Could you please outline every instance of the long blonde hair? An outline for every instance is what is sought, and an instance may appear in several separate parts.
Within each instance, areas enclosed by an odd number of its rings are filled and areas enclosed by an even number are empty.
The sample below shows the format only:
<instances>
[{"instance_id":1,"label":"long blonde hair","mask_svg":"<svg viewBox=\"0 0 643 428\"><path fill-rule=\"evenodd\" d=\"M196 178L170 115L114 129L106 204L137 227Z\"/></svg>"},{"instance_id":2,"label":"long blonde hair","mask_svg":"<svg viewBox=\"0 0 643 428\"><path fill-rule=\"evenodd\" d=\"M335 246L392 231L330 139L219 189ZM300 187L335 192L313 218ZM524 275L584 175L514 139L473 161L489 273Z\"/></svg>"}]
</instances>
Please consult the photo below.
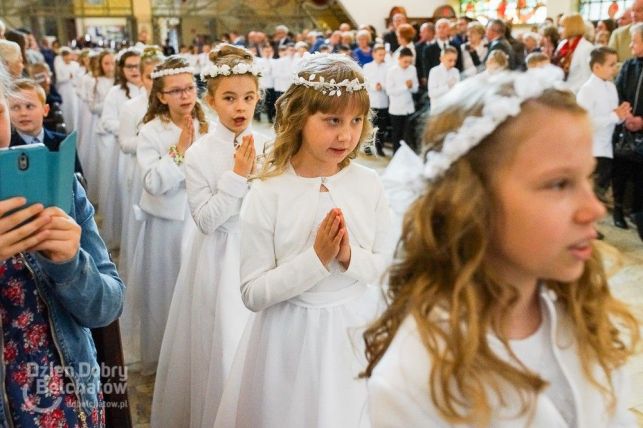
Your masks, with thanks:
<instances>
[{"instance_id":1,"label":"long blonde hair","mask_svg":"<svg viewBox=\"0 0 643 428\"><path fill-rule=\"evenodd\" d=\"M292 84L284 94L276 102L276 120L274 125L276 136L273 148L268 154L262 170L257 177L261 179L279 175L285 171L292 156L298 152L302 143L302 130L308 117L318 112L326 113L343 111L348 108L356 108L365 118L359 142L353 151L339 164L340 168L346 167L357 155L360 145L372 137L373 131L371 116L369 95L365 89L352 92L346 92L339 96L331 96L314 89L299 85ZM316 81L323 77L327 83L333 78L336 82L357 79L364 83L364 77L359 67L353 60L342 55L328 55L318 54L304 60L298 76L308 79L311 75L316 75Z\"/></svg>"},{"instance_id":2,"label":"long blonde hair","mask_svg":"<svg viewBox=\"0 0 643 428\"><path fill-rule=\"evenodd\" d=\"M143 119L143 123L148 123L158 116L162 122L170 122L170 118L169 107L161 102L158 96L163 90L165 77L161 77L154 79L149 96L148 109ZM174 55L167 58L160 64L155 67L154 71L189 67L189 63L182 56ZM192 111L192 117L197 119L199 123L199 131L202 135L208 132L208 124L202 107L199 101L195 100L195 105Z\"/></svg>"},{"instance_id":3,"label":"long blonde hair","mask_svg":"<svg viewBox=\"0 0 643 428\"><path fill-rule=\"evenodd\" d=\"M548 89L539 97L525 102L519 115L506 121L478 145L453 164L443 177L431 184L406 213L397 260L391 268L387 293L388 307L381 317L367 329L364 335L368 365L362 376L369 377L389 346L404 319L411 315L417 324L419 334L432 360L429 380L430 399L442 417L451 424L463 423L486 427L491 420L493 396L502 399L508 384L520 395L523 404L522 413L529 411L535 396L545 388L546 382L517 361L509 362L498 357L491 349L486 335L493 330L508 351L509 347L503 328L509 312L520 295L516 288L497 279L485 257L490 244L495 197L490 183L493 172L509 160L528 132L530 115L538 109L582 115L586 114L570 92ZM633 352L639 338L637 321L625 305L612 297L598 252L594 251L580 278L573 282L544 281L543 286L556 292L570 319L584 373L589 380L614 403L613 386L597 379L592 369L597 363L609 380L613 370L622 365ZM446 135L460 127L467 116L481 114L485 95L491 93L510 93L514 92L512 73L501 73L490 79L472 79L446 98L437 114L429 119L424 141L433 148L440 148ZM626 339L619 333L618 324L629 335Z\"/></svg>"}]
</instances>

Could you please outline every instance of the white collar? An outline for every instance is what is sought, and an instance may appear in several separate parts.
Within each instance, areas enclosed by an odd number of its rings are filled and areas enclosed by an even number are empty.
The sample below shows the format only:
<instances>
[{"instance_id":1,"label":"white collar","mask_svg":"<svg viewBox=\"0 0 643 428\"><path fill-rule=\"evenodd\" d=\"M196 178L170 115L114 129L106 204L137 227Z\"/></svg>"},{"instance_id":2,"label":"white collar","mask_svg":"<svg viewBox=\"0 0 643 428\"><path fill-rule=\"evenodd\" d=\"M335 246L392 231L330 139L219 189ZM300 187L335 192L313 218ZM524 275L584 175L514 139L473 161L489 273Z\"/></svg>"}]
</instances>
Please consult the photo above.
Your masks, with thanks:
<instances>
[{"instance_id":1,"label":"white collar","mask_svg":"<svg viewBox=\"0 0 643 428\"><path fill-rule=\"evenodd\" d=\"M236 140L240 143L243 136L252 134L252 127L250 124L239 136L235 137L234 133L222 124L219 118L217 118L214 128L213 135L216 139L219 139L223 141L227 141L232 142Z\"/></svg>"}]
</instances>

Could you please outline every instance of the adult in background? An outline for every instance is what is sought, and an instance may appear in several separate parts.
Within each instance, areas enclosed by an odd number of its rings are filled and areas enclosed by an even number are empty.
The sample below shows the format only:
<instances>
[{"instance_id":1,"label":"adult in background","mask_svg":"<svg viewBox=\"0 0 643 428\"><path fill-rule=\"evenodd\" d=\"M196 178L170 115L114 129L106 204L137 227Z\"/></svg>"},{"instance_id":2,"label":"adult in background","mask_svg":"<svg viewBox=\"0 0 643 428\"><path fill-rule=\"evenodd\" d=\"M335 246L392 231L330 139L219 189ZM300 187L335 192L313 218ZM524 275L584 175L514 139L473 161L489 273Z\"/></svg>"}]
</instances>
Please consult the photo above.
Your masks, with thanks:
<instances>
[{"instance_id":1,"label":"adult in background","mask_svg":"<svg viewBox=\"0 0 643 428\"><path fill-rule=\"evenodd\" d=\"M434 67L438 66L440 63L440 57L446 47L451 46L460 51L460 46L450 39L450 23L448 19L442 18L437 21L435 25L436 32L436 36L433 42L425 47L422 60L423 66L427 72L426 76L428 79L428 72ZM462 56L458 55L456 62L457 70L463 71Z\"/></svg>"},{"instance_id":2,"label":"adult in background","mask_svg":"<svg viewBox=\"0 0 643 428\"><path fill-rule=\"evenodd\" d=\"M553 58L552 63L559 66L565 74L565 80L569 89L576 93L584 83L588 80L591 75L591 70L589 66L590 54L594 48L593 44L586 40L584 36L586 28L584 20L581 15L577 13L565 14L561 19L561 26L562 30L561 35L563 39L559 44Z\"/></svg>"},{"instance_id":3,"label":"adult in background","mask_svg":"<svg viewBox=\"0 0 643 428\"><path fill-rule=\"evenodd\" d=\"M505 22L499 19L491 19L486 26L486 36L489 43L487 55L484 59L485 64L492 51L501 50L508 56L508 61L509 69L515 69L516 67L515 55L512 47L505 37L506 31L506 26Z\"/></svg>"},{"instance_id":4,"label":"adult in background","mask_svg":"<svg viewBox=\"0 0 643 428\"><path fill-rule=\"evenodd\" d=\"M383 40L386 48L388 45L388 51L392 52L396 51L399 47L399 43L397 37L397 31L400 25L407 23L407 18L405 14L401 13L397 13L393 15L391 22L392 27L389 32L385 33L383 36Z\"/></svg>"},{"instance_id":5,"label":"adult in background","mask_svg":"<svg viewBox=\"0 0 643 428\"><path fill-rule=\"evenodd\" d=\"M540 30L541 37L540 41L541 51L545 54L550 58L553 58L555 52L558 45L560 41L560 34L555 26L551 25L547 25Z\"/></svg>"},{"instance_id":6,"label":"adult in background","mask_svg":"<svg viewBox=\"0 0 643 428\"><path fill-rule=\"evenodd\" d=\"M435 25L431 22L425 22L420 26L419 33L419 40L415 43L416 59L416 66L418 77L420 84L420 90L424 90L426 93L427 81L427 77L430 70L427 69L424 63L425 59L424 54L424 49L434 41L436 32Z\"/></svg>"},{"instance_id":7,"label":"adult in background","mask_svg":"<svg viewBox=\"0 0 643 428\"><path fill-rule=\"evenodd\" d=\"M370 62L373 61L373 57L371 45L371 33L367 30L359 30L356 36L357 43L357 47L352 52L353 57L361 67Z\"/></svg>"},{"instance_id":8,"label":"adult in background","mask_svg":"<svg viewBox=\"0 0 643 428\"><path fill-rule=\"evenodd\" d=\"M471 77L485 70L484 63L481 61L486 57L488 49L484 42L485 28L481 23L475 21L468 24L467 35L468 41L461 46L461 52L463 64L462 78Z\"/></svg>"},{"instance_id":9,"label":"adult in background","mask_svg":"<svg viewBox=\"0 0 643 428\"><path fill-rule=\"evenodd\" d=\"M632 57L632 52L630 48L631 36L630 29L633 24L643 22L643 0L635 0L629 11L624 12L624 17L629 17L632 22L625 25L621 26L612 32L608 46L617 51L618 59L621 64Z\"/></svg>"},{"instance_id":10,"label":"adult in background","mask_svg":"<svg viewBox=\"0 0 643 428\"><path fill-rule=\"evenodd\" d=\"M629 102L632 107L632 117L625 120L624 126L626 130L642 138L643 128L643 99L641 95L643 79L643 23L637 23L630 26L631 36L631 49L633 57L623 63L615 82L619 97L619 102ZM613 168L612 179L614 206L613 217L615 225L622 228L628 228L624 216L624 198L627 181L632 181L634 190L632 200L631 212L640 236L643 240L643 157L635 158L625 158L615 154Z\"/></svg>"}]
</instances>

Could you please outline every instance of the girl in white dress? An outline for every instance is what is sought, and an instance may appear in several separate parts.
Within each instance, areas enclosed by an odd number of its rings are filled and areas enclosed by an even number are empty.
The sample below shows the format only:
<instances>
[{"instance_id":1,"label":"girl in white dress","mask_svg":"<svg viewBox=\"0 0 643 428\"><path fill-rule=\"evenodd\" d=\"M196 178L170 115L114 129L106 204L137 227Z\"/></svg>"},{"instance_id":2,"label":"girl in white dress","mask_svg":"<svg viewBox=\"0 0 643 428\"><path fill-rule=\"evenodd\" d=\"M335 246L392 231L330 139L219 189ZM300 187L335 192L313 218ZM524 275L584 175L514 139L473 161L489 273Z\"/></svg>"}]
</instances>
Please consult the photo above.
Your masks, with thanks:
<instances>
[{"instance_id":1,"label":"girl in white dress","mask_svg":"<svg viewBox=\"0 0 643 428\"><path fill-rule=\"evenodd\" d=\"M389 208L377 173L352 162L361 145L372 133L369 111L369 98L359 66L350 58L339 55L313 55L303 60L297 79L278 101L275 127L276 139L258 179L253 182L241 212L241 291L245 306L258 313L249 320L225 388L217 416L215 427L329 427L360 427L369 425L366 404L366 385L356 377L365 364L359 338L362 329L378 314L381 290L369 284L377 282L387 265L391 252Z\"/></svg>"},{"instance_id":2,"label":"girl in white dress","mask_svg":"<svg viewBox=\"0 0 643 428\"><path fill-rule=\"evenodd\" d=\"M426 163L415 170L424 189L405 216L399 259L391 268L388 288L389 308L365 333L368 362L369 407L374 428L413 427L636 427L636 422L627 409L629 397L623 365L636 348L639 335L637 321L626 306L611 296L600 256L594 247L595 222L605 214L605 208L595 197L591 179L595 164L592 152L592 131L586 111L577 105L573 93L560 90L560 82L546 70L485 75L460 83L431 113L425 138L429 148Z\"/></svg>"},{"instance_id":3,"label":"girl in white dress","mask_svg":"<svg viewBox=\"0 0 643 428\"><path fill-rule=\"evenodd\" d=\"M79 71L79 64L73 60L73 55L71 51L68 47L62 47L60 53L61 61L55 62L56 88L61 96L63 101L61 108L67 131L70 132L76 130L77 127L76 120L78 116L78 105L74 87L74 82Z\"/></svg>"},{"instance_id":4,"label":"girl in white dress","mask_svg":"<svg viewBox=\"0 0 643 428\"><path fill-rule=\"evenodd\" d=\"M153 80L148 109L143 119L144 124L140 130L137 148L137 158L142 178L143 190L139 204L144 218L133 258L129 281L135 287L140 287L142 300L141 319L141 372L145 375L155 372L173 292L181 262L181 243L186 222L193 222L189 214L185 184L184 154L193 142L209 130L204 113L196 98L196 87L193 76L193 69L181 56L172 56L156 67L151 76Z\"/></svg>"},{"instance_id":5,"label":"girl in white dress","mask_svg":"<svg viewBox=\"0 0 643 428\"><path fill-rule=\"evenodd\" d=\"M108 50L104 50L97 55L95 60L96 70L92 79L88 79L83 82L89 86L86 89L88 104L92 115L90 121L90 126L88 132L85 132L86 138L80 146L85 147L86 159L81 159L85 176L89 187L88 192L91 201L96 204L99 200L100 189L99 180L100 182L99 167L101 160L99 152L98 135L98 126L102 113L104 100L114 84L115 62L113 53Z\"/></svg>"},{"instance_id":6,"label":"girl in white dress","mask_svg":"<svg viewBox=\"0 0 643 428\"><path fill-rule=\"evenodd\" d=\"M99 137L98 141L99 147L100 162L98 166L100 187L99 194L99 209L104 217L101 227L101 236L109 249L119 248L122 225L122 214L121 201L126 184L125 159L121 152L118 140L119 120L120 110L127 101L136 97L143 91L140 75L140 59L141 51L136 48L129 48L118 53L116 58L117 64L116 85L112 87L105 99L101 119L97 127Z\"/></svg>"},{"instance_id":7,"label":"girl in white dress","mask_svg":"<svg viewBox=\"0 0 643 428\"><path fill-rule=\"evenodd\" d=\"M87 122L91 116L85 95L82 90L84 78L90 71L90 49L83 49L78 57L79 69L76 75L76 78L73 83L78 106L76 122L77 126L77 145L76 150L80 156L81 149L81 144L84 140L84 134L87 130L88 123Z\"/></svg>"},{"instance_id":8,"label":"girl in white dress","mask_svg":"<svg viewBox=\"0 0 643 428\"><path fill-rule=\"evenodd\" d=\"M136 97L126 102L120 112L118 142L126 160L125 165L126 184L129 197L122 200L123 212L123 219L120 243L119 264L119 275L128 285L123 314L120 319L120 325L123 336L123 347L126 364L131 365L140 362L140 317L142 304L140 285L129 281L133 258L142 223L140 216L135 213L141 210L138 205L143 189L143 184L136 156L136 152L139 140L139 131L143 124L143 117L147 111L149 96L153 83L151 75L155 67L165 59L160 48L153 46L144 48L140 62L140 72L144 90Z\"/></svg>"},{"instance_id":9,"label":"girl in white dress","mask_svg":"<svg viewBox=\"0 0 643 428\"><path fill-rule=\"evenodd\" d=\"M253 58L249 51L232 45L222 45L210 53L211 65L202 69L202 76L207 82L206 101L219 117L216 125L185 154L186 184L190 209L199 231L189 245L188 256L184 257L175 289L158 366L152 410L151 424L156 427L212 427L223 388L250 312L243 304L240 293L239 260L239 213L242 201L249 188L247 180L255 162L255 153L262 154L266 138L253 132L250 127L259 97L258 81L259 67L253 64ZM231 72L227 75L222 74L226 65Z\"/></svg>"}]
</instances>

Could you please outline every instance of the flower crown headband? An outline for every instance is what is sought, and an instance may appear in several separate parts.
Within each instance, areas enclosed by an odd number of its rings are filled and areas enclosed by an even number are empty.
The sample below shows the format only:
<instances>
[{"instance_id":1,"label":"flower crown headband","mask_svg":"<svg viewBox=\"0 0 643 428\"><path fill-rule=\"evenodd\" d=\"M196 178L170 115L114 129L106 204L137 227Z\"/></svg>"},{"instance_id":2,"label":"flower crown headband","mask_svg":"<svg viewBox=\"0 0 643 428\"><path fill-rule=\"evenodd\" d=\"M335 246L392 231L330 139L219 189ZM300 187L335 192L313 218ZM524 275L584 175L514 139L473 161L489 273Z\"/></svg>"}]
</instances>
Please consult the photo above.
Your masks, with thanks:
<instances>
[{"instance_id":1,"label":"flower crown headband","mask_svg":"<svg viewBox=\"0 0 643 428\"><path fill-rule=\"evenodd\" d=\"M351 80L345 79L340 82L336 82L334 78L327 81L322 75L316 80L317 74L311 74L307 79L302 76L295 74L292 83L295 85L299 85L314 89L325 95L332 96L341 96L343 88L345 92L352 93L356 91L365 90L367 86L366 82L361 82L356 78Z\"/></svg>"},{"instance_id":2,"label":"flower crown headband","mask_svg":"<svg viewBox=\"0 0 643 428\"><path fill-rule=\"evenodd\" d=\"M239 62L232 67L226 64L218 66L211 63L201 72L201 79L203 80L216 77L222 75L224 76L249 74L260 77L263 70L255 63L250 64L245 62Z\"/></svg>"},{"instance_id":3,"label":"flower crown headband","mask_svg":"<svg viewBox=\"0 0 643 428\"><path fill-rule=\"evenodd\" d=\"M185 66L187 67L174 68L164 69L152 72L150 76L154 79L160 78L166 76L180 74L185 73L194 74L195 70L193 66Z\"/></svg>"},{"instance_id":4,"label":"flower crown headband","mask_svg":"<svg viewBox=\"0 0 643 428\"><path fill-rule=\"evenodd\" d=\"M510 72L492 76L490 80L494 78L503 79L513 83L513 94L505 95L495 93L487 94L483 99L482 116L469 116L465 118L461 126L455 131L448 133L444 139L441 151L428 151L422 174L423 178L432 182L443 176L450 167L454 163L487 137L499 126L509 118L517 116L520 112L522 103L530 99L536 98L543 94L547 89L566 89L563 85L561 72L559 73L553 69L535 69L524 73ZM453 100L457 95L462 95L461 91L456 94L449 98ZM473 79L483 79L482 75ZM513 78L507 79L508 75Z\"/></svg>"},{"instance_id":5,"label":"flower crown headband","mask_svg":"<svg viewBox=\"0 0 643 428\"><path fill-rule=\"evenodd\" d=\"M143 52L140 48L136 46L133 46L128 48L122 49L117 53L115 58L116 62L120 62L120 60L125 53L133 53L139 56L141 56Z\"/></svg>"}]
</instances>

